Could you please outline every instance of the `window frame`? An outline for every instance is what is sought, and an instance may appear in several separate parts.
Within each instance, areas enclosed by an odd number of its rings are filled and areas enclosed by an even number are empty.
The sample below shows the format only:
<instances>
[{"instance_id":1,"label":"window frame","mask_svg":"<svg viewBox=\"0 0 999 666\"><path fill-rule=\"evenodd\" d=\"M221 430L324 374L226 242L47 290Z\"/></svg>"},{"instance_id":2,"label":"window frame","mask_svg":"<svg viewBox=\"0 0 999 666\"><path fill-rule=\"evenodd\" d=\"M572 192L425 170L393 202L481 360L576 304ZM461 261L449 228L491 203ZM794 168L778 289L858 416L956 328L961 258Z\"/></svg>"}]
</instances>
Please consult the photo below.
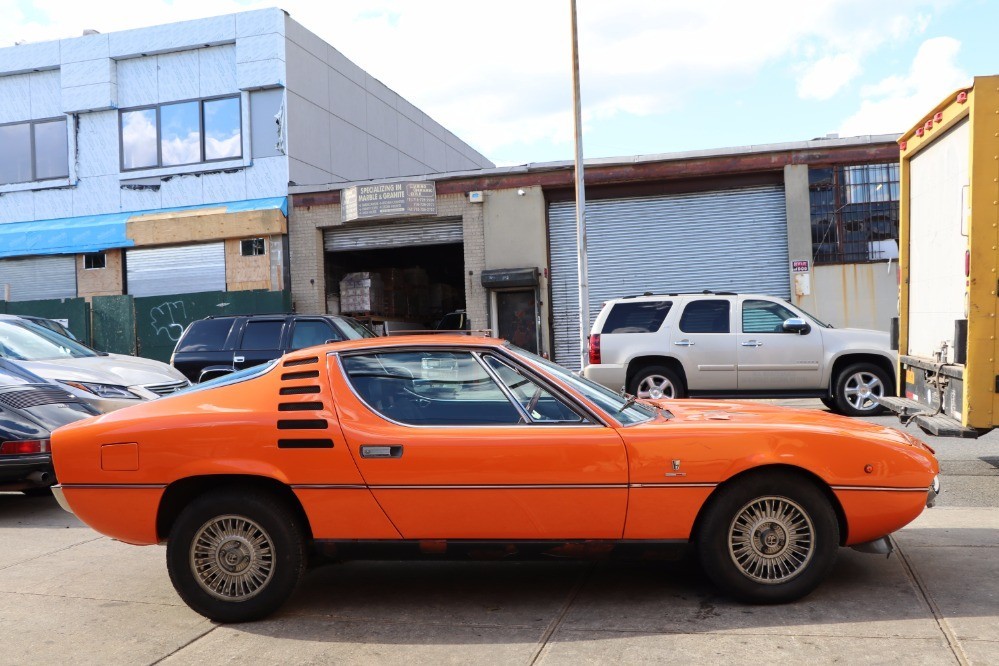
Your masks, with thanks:
<instances>
[{"instance_id":1,"label":"window frame","mask_svg":"<svg viewBox=\"0 0 999 666\"><path fill-rule=\"evenodd\" d=\"M84 253L83 258L83 264L84 270L103 270L107 268L107 259L106 252L101 251L99 252ZM100 257L102 261L102 265L98 266L87 266L88 259Z\"/></svg>"},{"instance_id":2,"label":"window frame","mask_svg":"<svg viewBox=\"0 0 999 666\"><path fill-rule=\"evenodd\" d=\"M556 426L566 426L583 425L587 423L588 417L582 413L578 406L558 395L542 383L515 365L493 353L483 352L472 352L480 364L499 386L509 401L513 403L524 421L523 425ZM514 393L512 389L487 362L486 358L492 358L501 364L511 369L526 380L546 392L565 406L578 417L578 421L535 420Z\"/></svg>"},{"instance_id":3,"label":"window frame","mask_svg":"<svg viewBox=\"0 0 999 666\"><path fill-rule=\"evenodd\" d=\"M491 369L479 358L477 354L490 354L521 371L538 384L544 386L550 393L564 402L572 409L581 415L582 420L578 423L562 423L546 424L566 428L589 428L612 427L596 413L577 398L539 374L531 367L520 362L515 357L495 348L457 347L406 347L379 348L354 350L347 352L328 352L328 356L336 360L340 374L351 393L363 406L380 419L402 427L420 429L474 428L479 429L486 427L533 427L536 423L523 421L507 424L415 424L398 421L382 413L371 405L356 389L342 360L354 356L375 355L389 353L428 352L469 353L498 387L517 412L523 417L522 408L516 399L509 394L506 386L492 374Z\"/></svg>"},{"instance_id":4,"label":"window frame","mask_svg":"<svg viewBox=\"0 0 999 666\"><path fill-rule=\"evenodd\" d=\"M4 187L28 184L32 183L63 180L69 178L70 174L69 145L68 133L70 125L68 116L63 115L37 119L31 119L12 122L0 123L0 127L23 125L29 125L29 144L30 178L26 180L22 180L0 183L0 188ZM37 177L37 170L35 126L41 124L46 124L61 121L64 125L64 129L67 133L66 139L67 149L65 157L66 169L66 175L48 177L41 179Z\"/></svg>"},{"instance_id":5,"label":"window frame","mask_svg":"<svg viewBox=\"0 0 999 666\"><path fill-rule=\"evenodd\" d=\"M677 330L685 334L691 335L731 335L733 332L732 320L733 304L732 300L725 298L696 298L685 303L677 321ZM683 328L683 320L689 308L694 305L700 303L725 303L727 307L727 327L725 331L688 331Z\"/></svg>"},{"instance_id":6,"label":"window frame","mask_svg":"<svg viewBox=\"0 0 999 666\"><path fill-rule=\"evenodd\" d=\"M159 169L170 169L202 164L210 164L243 159L244 150L243 141L243 102L241 93L234 93L207 97L176 100L119 109L117 130L119 141L119 165L121 173L127 173ZM198 106L199 148L199 161L180 164L164 165L162 155L162 130L161 107L196 102ZM227 99L236 99L239 106L239 128L240 134L239 151L237 155L219 158L206 159L204 125L205 103ZM126 113L149 110L155 110L156 140L156 164L137 167L126 168L124 160L123 117Z\"/></svg>"},{"instance_id":7,"label":"window frame","mask_svg":"<svg viewBox=\"0 0 999 666\"><path fill-rule=\"evenodd\" d=\"M263 237L256 237L252 238L248 238L240 239L240 256L245 257L251 257L266 256L267 252L267 243ZM258 241L259 241L261 252L258 253L254 252L248 254L244 252L245 243L251 243L251 249L254 249Z\"/></svg>"}]
</instances>

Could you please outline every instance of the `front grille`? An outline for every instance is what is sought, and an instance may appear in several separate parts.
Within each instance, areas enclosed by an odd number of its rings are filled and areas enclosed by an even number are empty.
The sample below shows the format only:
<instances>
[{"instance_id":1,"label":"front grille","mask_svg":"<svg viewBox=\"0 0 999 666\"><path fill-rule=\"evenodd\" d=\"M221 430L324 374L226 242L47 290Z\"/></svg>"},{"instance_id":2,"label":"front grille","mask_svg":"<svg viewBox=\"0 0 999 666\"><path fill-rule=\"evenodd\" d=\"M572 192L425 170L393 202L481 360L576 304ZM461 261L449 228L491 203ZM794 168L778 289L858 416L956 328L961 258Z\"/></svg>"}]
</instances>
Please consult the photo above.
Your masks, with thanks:
<instances>
[{"instance_id":1,"label":"front grille","mask_svg":"<svg viewBox=\"0 0 999 666\"><path fill-rule=\"evenodd\" d=\"M81 401L68 392L54 387L40 386L25 389L9 391L0 393L0 403L14 409L23 409L51 404L70 403L77 403Z\"/></svg>"},{"instance_id":2,"label":"front grille","mask_svg":"<svg viewBox=\"0 0 999 666\"><path fill-rule=\"evenodd\" d=\"M186 380L161 384L145 385L144 388L162 397L169 395L190 386L190 382Z\"/></svg>"}]
</instances>

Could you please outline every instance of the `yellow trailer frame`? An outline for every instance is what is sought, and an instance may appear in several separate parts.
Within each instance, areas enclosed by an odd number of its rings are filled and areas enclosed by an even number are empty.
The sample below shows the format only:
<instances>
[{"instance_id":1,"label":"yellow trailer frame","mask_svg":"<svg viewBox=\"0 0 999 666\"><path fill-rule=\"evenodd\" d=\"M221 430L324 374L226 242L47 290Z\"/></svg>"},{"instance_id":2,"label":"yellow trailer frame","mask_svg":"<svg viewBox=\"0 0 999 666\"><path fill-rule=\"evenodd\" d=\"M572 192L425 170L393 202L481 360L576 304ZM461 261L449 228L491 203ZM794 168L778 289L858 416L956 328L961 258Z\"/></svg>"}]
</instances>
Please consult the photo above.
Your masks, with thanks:
<instances>
[{"instance_id":1,"label":"yellow trailer frame","mask_svg":"<svg viewBox=\"0 0 999 666\"><path fill-rule=\"evenodd\" d=\"M961 424L966 427L986 429L999 424L999 348L997 344L997 306L999 302L999 162L999 76L975 77L972 87L959 90L947 97L914 127L900 137L900 293L899 348L901 357L909 349L910 160L963 119L969 118L969 194L966 220L968 232L969 268L965 296L965 306L968 322L967 361L964 367ZM906 378L900 361L897 378L899 387L906 386Z\"/></svg>"}]
</instances>

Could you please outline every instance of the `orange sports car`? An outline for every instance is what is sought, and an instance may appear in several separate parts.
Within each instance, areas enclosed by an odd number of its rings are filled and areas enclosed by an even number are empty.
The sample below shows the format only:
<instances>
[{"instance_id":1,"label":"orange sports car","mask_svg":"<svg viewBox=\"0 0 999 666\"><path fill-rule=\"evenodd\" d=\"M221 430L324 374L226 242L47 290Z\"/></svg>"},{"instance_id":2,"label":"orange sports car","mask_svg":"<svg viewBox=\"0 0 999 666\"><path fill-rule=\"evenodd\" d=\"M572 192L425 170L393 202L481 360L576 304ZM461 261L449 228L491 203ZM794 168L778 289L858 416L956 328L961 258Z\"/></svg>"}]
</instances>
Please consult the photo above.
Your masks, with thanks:
<instances>
[{"instance_id":1,"label":"orange sports car","mask_svg":"<svg viewBox=\"0 0 999 666\"><path fill-rule=\"evenodd\" d=\"M543 359L496 339L435 335L356 340L305 349L168 397L62 427L51 436L59 502L99 532L132 544L166 544L167 568L179 595L196 611L217 621L250 621L273 612L292 594L312 551L395 553L401 550L438 554L503 545L503 552L553 550L560 554L691 541L707 574L724 591L751 602L785 602L810 593L828 573L841 545L885 553L891 548L887 535L912 521L936 497L938 464L929 447L901 432L816 411L787 409L748 403L697 401L640 401L618 395Z\"/></svg>"}]
</instances>

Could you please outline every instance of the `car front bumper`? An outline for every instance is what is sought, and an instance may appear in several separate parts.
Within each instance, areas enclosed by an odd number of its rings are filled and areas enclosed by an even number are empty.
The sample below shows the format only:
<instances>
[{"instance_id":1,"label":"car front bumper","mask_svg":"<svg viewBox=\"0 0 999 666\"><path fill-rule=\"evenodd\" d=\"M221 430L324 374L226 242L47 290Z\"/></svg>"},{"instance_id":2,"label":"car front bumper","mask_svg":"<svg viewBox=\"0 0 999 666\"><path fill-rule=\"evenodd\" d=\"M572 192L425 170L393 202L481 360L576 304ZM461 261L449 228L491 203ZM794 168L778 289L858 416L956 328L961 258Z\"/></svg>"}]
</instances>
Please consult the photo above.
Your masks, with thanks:
<instances>
[{"instance_id":1,"label":"car front bumper","mask_svg":"<svg viewBox=\"0 0 999 666\"><path fill-rule=\"evenodd\" d=\"M941 486L939 476L935 476L927 492L926 507L931 508L935 506L936 500L941 491Z\"/></svg>"}]
</instances>

